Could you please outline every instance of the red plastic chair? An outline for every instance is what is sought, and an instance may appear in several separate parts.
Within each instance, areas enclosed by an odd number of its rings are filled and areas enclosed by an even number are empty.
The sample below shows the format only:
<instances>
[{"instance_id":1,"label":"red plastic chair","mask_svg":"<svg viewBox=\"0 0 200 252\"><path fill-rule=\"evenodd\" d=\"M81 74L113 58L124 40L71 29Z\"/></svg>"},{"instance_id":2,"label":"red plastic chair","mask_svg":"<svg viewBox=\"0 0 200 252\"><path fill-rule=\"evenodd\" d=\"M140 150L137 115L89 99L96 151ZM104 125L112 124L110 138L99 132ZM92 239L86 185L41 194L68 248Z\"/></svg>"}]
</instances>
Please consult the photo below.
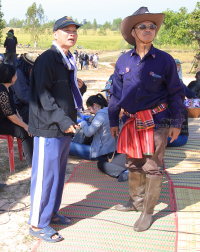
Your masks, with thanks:
<instances>
[{"instance_id":1,"label":"red plastic chair","mask_svg":"<svg viewBox=\"0 0 200 252\"><path fill-rule=\"evenodd\" d=\"M14 137L9 135L0 135L0 139L6 139L8 142L8 151L10 166L10 173L14 173L15 172L14 161ZM18 148L18 154L21 162L23 159L22 154L23 152L22 148L22 144L21 139L17 138Z\"/></svg>"}]
</instances>

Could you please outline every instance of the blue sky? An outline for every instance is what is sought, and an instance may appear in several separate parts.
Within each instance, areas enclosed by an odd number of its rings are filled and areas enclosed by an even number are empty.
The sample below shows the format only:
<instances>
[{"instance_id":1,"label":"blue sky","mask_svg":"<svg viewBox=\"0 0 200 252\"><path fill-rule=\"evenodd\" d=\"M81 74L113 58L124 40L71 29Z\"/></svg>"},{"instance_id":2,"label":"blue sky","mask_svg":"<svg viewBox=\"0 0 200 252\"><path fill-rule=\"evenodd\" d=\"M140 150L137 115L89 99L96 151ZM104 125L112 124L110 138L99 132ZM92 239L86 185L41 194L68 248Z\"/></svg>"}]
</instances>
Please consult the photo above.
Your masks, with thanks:
<instances>
[{"instance_id":1,"label":"blue sky","mask_svg":"<svg viewBox=\"0 0 200 252\"><path fill-rule=\"evenodd\" d=\"M1 0L2 7L2 11L4 14L4 18L7 22L14 17L15 17L21 20L25 18L25 14L29 6L31 6L36 1L37 5L41 4L44 10L45 16L50 20L56 20L64 16L72 16L73 18L77 18L80 23L84 18L88 21L93 22L94 18L96 18L98 24L103 24L107 21L111 22L114 19L121 17L122 19L128 16L133 14L139 7L144 6L148 7L150 12L155 13L164 11L168 8L174 11L178 11L182 7L186 7L189 12L193 11L197 2L196 0L130 0L89 0L36 0Z\"/></svg>"}]
</instances>

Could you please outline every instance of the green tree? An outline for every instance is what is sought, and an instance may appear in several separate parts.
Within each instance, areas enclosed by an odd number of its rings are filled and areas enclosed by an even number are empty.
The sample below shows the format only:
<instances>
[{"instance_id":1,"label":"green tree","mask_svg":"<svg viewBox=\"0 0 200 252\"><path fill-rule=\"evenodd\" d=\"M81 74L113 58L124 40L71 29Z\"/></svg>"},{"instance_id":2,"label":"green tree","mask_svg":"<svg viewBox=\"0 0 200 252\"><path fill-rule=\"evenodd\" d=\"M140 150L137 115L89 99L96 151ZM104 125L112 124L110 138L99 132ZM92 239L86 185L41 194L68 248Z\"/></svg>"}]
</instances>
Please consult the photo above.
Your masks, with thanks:
<instances>
[{"instance_id":1,"label":"green tree","mask_svg":"<svg viewBox=\"0 0 200 252\"><path fill-rule=\"evenodd\" d=\"M41 34L42 30L42 25L44 21L44 11L41 4L40 4L38 8L35 2L27 9L26 18L26 29L31 35L31 39L32 41L37 43L39 40L39 35Z\"/></svg>"},{"instance_id":2,"label":"green tree","mask_svg":"<svg viewBox=\"0 0 200 252\"><path fill-rule=\"evenodd\" d=\"M86 29L92 29L92 25L90 21L88 21L86 25L85 24Z\"/></svg>"},{"instance_id":3,"label":"green tree","mask_svg":"<svg viewBox=\"0 0 200 252\"><path fill-rule=\"evenodd\" d=\"M107 35L106 31L106 27L104 26L105 25L101 26L98 32L99 35L106 36Z\"/></svg>"},{"instance_id":4,"label":"green tree","mask_svg":"<svg viewBox=\"0 0 200 252\"><path fill-rule=\"evenodd\" d=\"M158 38L154 41L159 44L173 44L175 45L190 44L192 40L192 38L189 33L189 26L188 22L190 15L185 7L181 7L178 12L173 11L169 9L163 12L165 14L165 18L160 30L158 34Z\"/></svg>"},{"instance_id":5,"label":"green tree","mask_svg":"<svg viewBox=\"0 0 200 252\"><path fill-rule=\"evenodd\" d=\"M9 22L9 26L13 28L21 28L24 24L24 20L20 20L16 18L12 18Z\"/></svg>"},{"instance_id":6,"label":"green tree","mask_svg":"<svg viewBox=\"0 0 200 252\"><path fill-rule=\"evenodd\" d=\"M4 20L3 19L3 15L4 15L2 11L1 10L2 5L1 4L1 0L0 1L0 41L1 43L2 35L2 30L5 26Z\"/></svg>"},{"instance_id":7,"label":"green tree","mask_svg":"<svg viewBox=\"0 0 200 252\"><path fill-rule=\"evenodd\" d=\"M120 31L121 27L122 19L120 18L116 18L118 19L114 19L112 25L112 30L116 31Z\"/></svg>"},{"instance_id":8,"label":"green tree","mask_svg":"<svg viewBox=\"0 0 200 252\"><path fill-rule=\"evenodd\" d=\"M97 29L97 22L95 18L92 25L92 28L95 32Z\"/></svg>"},{"instance_id":9,"label":"green tree","mask_svg":"<svg viewBox=\"0 0 200 252\"><path fill-rule=\"evenodd\" d=\"M198 49L195 57L197 60L197 64L196 71L200 71L200 2L197 2L196 6L194 10L191 14L189 19L190 31L193 36L193 39L197 40L198 44Z\"/></svg>"},{"instance_id":10,"label":"green tree","mask_svg":"<svg viewBox=\"0 0 200 252\"><path fill-rule=\"evenodd\" d=\"M111 23L106 21L103 26L106 28L104 29L111 29L112 27Z\"/></svg>"}]
</instances>

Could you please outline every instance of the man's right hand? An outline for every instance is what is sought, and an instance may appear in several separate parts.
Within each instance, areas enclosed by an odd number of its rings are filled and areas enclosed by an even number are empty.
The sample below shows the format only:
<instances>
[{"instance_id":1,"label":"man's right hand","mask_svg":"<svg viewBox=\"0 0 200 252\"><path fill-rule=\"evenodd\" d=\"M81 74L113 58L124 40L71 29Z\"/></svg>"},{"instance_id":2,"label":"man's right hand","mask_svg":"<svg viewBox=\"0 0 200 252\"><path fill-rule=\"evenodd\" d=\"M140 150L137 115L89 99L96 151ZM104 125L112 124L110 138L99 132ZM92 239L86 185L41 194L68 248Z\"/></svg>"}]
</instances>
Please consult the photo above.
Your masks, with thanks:
<instances>
[{"instance_id":1,"label":"man's right hand","mask_svg":"<svg viewBox=\"0 0 200 252\"><path fill-rule=\"evenodd\" d=\"M110 127L110 131L113 138L114 136L114 138L119 135L119 127Z\"/></svg>"},{"instance_id":2,"label":"man's right hand","mask_svg":"<svg viewBox=\"0 0 200 252\"><path fill-rule=\"evenodd\" d=\"M66 133L76 133L76 128L79 126L75 125L71 125L65 132Z\"/></svg>"}]
</instances>

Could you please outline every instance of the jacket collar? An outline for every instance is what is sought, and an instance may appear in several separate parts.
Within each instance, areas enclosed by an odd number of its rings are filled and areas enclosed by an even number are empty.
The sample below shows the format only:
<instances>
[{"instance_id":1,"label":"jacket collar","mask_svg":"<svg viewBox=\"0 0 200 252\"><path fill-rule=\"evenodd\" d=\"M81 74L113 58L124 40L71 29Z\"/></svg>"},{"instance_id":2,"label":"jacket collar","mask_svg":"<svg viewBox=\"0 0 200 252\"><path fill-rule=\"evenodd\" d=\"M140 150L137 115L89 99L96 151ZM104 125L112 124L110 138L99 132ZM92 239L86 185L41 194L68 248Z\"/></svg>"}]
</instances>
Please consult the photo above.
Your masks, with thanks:
<instances>
[{"instance_id":1,"label":"jacket collar","mask_svg":"<svg viewBox=\"0 0 200 252\"><path fill-rule=\"evenodd\" d=\"M56 49L56 47L52 45L50 49L51 50L53 51L55 55L56 61L63 64L62 55L59 53L58 52Z\"/></svg>"}]
</instances>

